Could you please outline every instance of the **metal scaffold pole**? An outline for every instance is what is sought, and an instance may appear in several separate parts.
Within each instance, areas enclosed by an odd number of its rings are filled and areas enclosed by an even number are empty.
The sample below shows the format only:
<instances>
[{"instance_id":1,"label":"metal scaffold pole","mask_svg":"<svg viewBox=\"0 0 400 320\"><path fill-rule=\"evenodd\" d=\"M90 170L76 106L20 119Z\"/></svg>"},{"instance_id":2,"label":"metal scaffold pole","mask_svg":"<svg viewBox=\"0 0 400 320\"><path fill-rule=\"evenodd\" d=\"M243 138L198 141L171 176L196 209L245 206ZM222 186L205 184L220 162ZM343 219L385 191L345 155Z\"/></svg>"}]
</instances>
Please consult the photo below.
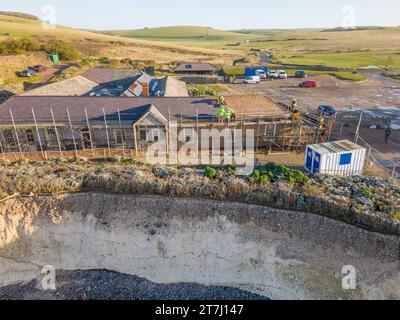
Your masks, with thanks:
<instances>
[{"instance_id":1,"label":"metal scaffold pole","mask_svg":"<svg viewBox=\"0 0 400 320\"><path fill-rule=\"evenodd\" d=\"M38 138L39 145L43 159L45 159L45 157L42 144L41 140L40 133L36 119L36 118L33 108L31 109L33 117L33 118L35 125L36 131Z\"/></svg>"},{"instance_id":2,"label":"metal scaffold pole","mask_svg":"<svg viewBox=\"0 0 400 320\"><path fill-rule=\"evenodd\" d=\"M60 141L58 132L55 119L54 115L53 110L51 107L50 110L52 118L54 128L55 132L58 145L60 156L63 157L62 149Z\"/></svg>"},{"instance_id":3,"label":"metal scaffold pole","mask_svg":"<svg viewBox=\"0 0 400 320\"><path fill-rule=\"evenodd\" d=\"M18 146L19 150L19 151L21 158L23 158L23 154L19 138L17 129L14 119L11 109L9 109L10 114L14 130Z\"/></svg>"},{"instance_id":4,"label":"metal scaffold pole","mask_svg":"<svg viewBox=\"0 0 400 320\"><path fill-rule=\"evenodd\" d=\"M124 130L123 132L121 117L120 110L118 107L118 116L119 124L122 140L122 146L123 156L125 156L125 141Z\"/></svg>"},{"instance_id":5,"label":"metal scaffold pole","mask_svg":"<svg viewBox=\"0 0 400 320\"><path fill-rule=\"evenodd\" d=\"M111 157L111 147L109 137L109 135L107 121L104 107L103 109L103 114L105 126L106 132L107 143L108 147L109 154Z\"/></svg>"},{"instance_id":6,"label":"metal scaffold pole","mask_svg":"<svg viewBox=\"0 0 400 320\"><path fill-rule=\"evenodd\" d=\"M67 114L69 123L72 136L73 143L74 145L75 153L75 157L78 157L77 147L75 138L73 129L71 120L70 115L68 108L67 109Z\"/></svg>"},{"instance_id":7,"label":"metal scaffold pole","mask_svg":"<svg viewBox=\"0 0 400 320\"><path fill-rule=\"evenodd\" d=\"M95 155L95 153L94 149L92 133L89 120L87 112L87 110L85 107L85 114L88 130L90 141L92 154L94 158Z\"/></svg>"}]
</instances>

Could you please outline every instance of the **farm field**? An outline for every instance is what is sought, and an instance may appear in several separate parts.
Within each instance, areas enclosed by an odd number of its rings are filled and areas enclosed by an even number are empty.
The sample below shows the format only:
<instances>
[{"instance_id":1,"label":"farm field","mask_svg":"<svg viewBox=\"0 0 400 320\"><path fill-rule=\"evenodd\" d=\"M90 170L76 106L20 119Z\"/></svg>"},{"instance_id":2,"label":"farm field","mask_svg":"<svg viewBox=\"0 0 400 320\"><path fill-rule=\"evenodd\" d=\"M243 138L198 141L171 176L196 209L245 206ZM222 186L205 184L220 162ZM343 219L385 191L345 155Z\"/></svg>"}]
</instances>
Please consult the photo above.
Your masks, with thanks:
<instances>
[{"instance_id":1,"label":"farm field","mask_svg":"<svg viewBox=\"0 0 400 320\"><path fill-rule=\"evenodd\" d=\"M251 30L238 30L227 32L210 28L192 27L169 27L167 28L160 28L126 31L111 31L111 33L122 37L156 41L166 43L182 44L182 42L189 46L206 48L235 50L239 52L254 50L265 50L272 54L275 62L280 63L310 65L320 65L343 68L358 68L372 66L383 68L396 69L400 68L400 27L374 28L366 28L365 30L345 31L314 29L305 29L283 30L279 29ZM226 46L236 42L243 42L240 46Z\"/></svg>"}]
</instances>

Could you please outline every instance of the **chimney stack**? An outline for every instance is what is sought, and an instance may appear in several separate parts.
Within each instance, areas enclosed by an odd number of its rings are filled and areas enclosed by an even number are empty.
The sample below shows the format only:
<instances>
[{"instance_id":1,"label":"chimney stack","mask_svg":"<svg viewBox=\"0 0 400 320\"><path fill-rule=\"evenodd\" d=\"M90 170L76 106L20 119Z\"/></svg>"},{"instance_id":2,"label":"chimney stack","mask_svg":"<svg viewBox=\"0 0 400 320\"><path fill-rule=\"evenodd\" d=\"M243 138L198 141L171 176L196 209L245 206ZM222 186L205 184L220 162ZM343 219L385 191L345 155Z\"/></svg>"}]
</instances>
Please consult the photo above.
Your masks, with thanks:
<instances>
[{"instance_id":1,"label":"chimney stack","mask_svg":"<svg viewBox=\"0 0 400 320\"><path fill-rule=\"evenodd\" d=\"M143 82L145 83L141 83L141 84L143 88L143 96L145 97L149 97L150 95L149 87L149 83L147 82Z\"/></svg>"}]
</instances>

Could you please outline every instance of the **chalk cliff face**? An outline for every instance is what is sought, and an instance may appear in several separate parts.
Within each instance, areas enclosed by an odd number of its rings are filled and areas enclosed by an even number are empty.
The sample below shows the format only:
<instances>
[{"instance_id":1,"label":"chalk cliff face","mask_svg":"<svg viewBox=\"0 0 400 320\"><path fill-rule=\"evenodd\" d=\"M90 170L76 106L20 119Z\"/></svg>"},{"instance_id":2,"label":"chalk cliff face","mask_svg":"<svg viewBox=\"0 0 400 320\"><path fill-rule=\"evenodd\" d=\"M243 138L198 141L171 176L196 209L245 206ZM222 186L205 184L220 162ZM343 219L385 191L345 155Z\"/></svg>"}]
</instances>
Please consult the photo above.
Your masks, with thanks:
<instances>
[{"instance_id":1,"label":"chalk cliff face","mask_svg":"<svg viewBox=\"0 0 400 320\"><path fill-rule=\"evenodd\" d=\"M264 207L239 203L167 198L152 196L126 196L95 193L82 193L47 197L20 197L0 203L0 286L31 280L39 276L43 266L51 265L60 270L78 270L105 269L142 277L157 283L173 283L186 282L202 284L235 287L275 299L321 299L400 298L399 237L376 234L316 215L272 209ZM349 264L356 268L357 290L347 291L342 289L342 268Z\"/></svg>"}]
</instances>

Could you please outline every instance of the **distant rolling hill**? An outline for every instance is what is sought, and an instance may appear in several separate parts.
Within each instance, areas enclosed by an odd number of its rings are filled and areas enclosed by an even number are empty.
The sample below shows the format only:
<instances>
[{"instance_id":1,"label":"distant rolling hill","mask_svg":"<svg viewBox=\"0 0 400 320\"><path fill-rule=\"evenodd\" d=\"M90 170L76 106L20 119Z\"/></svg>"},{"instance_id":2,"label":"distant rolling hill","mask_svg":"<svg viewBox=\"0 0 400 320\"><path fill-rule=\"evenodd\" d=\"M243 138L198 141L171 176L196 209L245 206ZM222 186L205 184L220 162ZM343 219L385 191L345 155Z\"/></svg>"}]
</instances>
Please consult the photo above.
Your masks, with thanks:
<instances>
[{"instance_id":1,"label":"distant rolling hill","mask_svg":"<svg viewBox=\"0 0 400 320\"><path fill-rule=\"evenodd\" d=\"M249 29L231 30L230 32L247 35L269 36L287 35L295 33L320 32L323 29L315 28L306 28L304 29Z\"/></svg>"},{"instance_id":2,"label":"distant rolling hill","mask_svg":"<svg viewBox=\"0 0 400 320\"><path fill-rule=\"evenodd\" d=\"M200 40L211 41L228 40L237 38L238 39L245 38L245 35L233 32L220 30L208 27L194 26L172 26L170 27L149 28L134 30L122 30L106 31L106 33L124 37L137 38L161 40L163 39L167 41L188 41L192 40L196 41Z\"/></svg>"},{"instance_id":3,"label":"distant rolling hill","mask_svg":"<svg viewBox=\"0 0 400 320\"><path fill-rule=\"evenodd\" d=\"M16 17L27 19L34 20L39 20L39 18L37 16L29 14L18 12L12 12L4 11L0 11L0 14L3 15L11 16Z\"/></svg>"}]
</instances>

